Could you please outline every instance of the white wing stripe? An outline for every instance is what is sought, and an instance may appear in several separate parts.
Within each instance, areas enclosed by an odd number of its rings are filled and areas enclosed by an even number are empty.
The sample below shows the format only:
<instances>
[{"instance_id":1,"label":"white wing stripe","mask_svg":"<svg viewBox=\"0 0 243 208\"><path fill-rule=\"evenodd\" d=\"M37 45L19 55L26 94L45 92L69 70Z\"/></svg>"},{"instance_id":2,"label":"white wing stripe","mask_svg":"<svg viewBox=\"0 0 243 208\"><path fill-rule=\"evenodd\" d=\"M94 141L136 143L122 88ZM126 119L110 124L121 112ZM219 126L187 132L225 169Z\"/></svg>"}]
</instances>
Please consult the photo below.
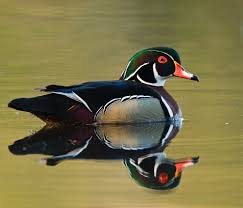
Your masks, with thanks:
<instances>
[{"instance_id":1,"label":"white wing stripe","mask_svg":"<svg viewBox=\"0 0 243 208\"><path fill-rule=\"evenodd\" d=\"M63 95L72 99L83 104L84 104L84 105L91 113L92 111L91 109L86 102L79 96L75 93L73 92L69 93L57 92L54 91L50 93Z\"/></svg>"}]
</instances>

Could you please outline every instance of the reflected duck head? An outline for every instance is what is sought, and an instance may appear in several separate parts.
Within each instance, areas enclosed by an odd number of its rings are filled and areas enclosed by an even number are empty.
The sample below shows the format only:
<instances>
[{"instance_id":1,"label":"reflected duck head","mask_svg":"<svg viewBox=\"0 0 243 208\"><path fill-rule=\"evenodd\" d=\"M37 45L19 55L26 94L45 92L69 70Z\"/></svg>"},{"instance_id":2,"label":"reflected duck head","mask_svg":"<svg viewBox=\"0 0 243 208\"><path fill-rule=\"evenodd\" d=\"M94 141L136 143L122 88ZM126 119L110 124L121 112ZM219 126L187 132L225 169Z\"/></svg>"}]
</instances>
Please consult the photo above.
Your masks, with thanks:
<instances>
[{"instance_id":1,"label":"reflected duck head","mask_svg":"<svg viewBox=\"0 0 243 208\"><path fill-rule=\"evenodd\" d=\"M126 68L123 72L120 79L127 80L133 80L152 86L158 86L156 87L164 86L166 80L174 76L196 81L199 81L199 78L195 75L191 73L187 72L181 64L180 57L176 50L166 47L153 47L155 48L150 48L142 50L138 52L130 58Z\"/></svg>"},{"instance_id":2,"label":"reflected duck head","mask_svg":"<svg viewBox=\"0 0 243 208\"><path fill-rule=\"evenodd\" d=\"M166 157L165 153L156 153L150 154L136 159L130 158L123 161L129 170L131 177L140 185L147 188L161 190L169 190L174 188L179 185L184 168L195 164L199 161L199 157L191 157L183 159L174 160Z\"/></svg>"}]
</instances>

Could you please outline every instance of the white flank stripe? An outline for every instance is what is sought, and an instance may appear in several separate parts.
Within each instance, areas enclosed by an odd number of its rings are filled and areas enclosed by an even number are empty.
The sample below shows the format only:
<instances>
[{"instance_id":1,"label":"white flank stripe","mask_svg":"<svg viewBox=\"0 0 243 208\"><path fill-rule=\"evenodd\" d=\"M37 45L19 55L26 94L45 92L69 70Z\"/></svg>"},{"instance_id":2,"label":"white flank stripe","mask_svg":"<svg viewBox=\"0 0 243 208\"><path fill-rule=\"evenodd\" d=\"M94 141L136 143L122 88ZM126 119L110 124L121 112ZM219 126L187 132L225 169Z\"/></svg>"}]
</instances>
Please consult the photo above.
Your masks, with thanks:
<instances>
[{"instance_id":1,"label":"white flank stripe","mask_svg":"<svg viewBox=\"0 0 243 208\"><path fill-rule=\"evenodd\" d=\"M125 96L121 99L121 103L122 102L125 100L129 99L131 97L129 96Z\"/></svg>"},{"instance_id":2,"label":"white flank stripe","mask_svg":"<svg viewBox=\"0 0 243 208\"><path fill-rule=\"evenodd\" d=\"M86 102L79 96L75 93L73 92L69 93L57 92L53 91L50 93L63 95L72 99L85 105L86 108L91 112L93 111L91 109Z\"/></svg>"},{"instance_id":3,"label":"white flank stripe","mask_svg":"<svg viewBox=\"0 0 243 208\"><path fill-rule=\"evenodd\" d=\"M132 99L137 98L138 95L132 95L132 97L131 95L129 99Z\"/></svg>"},{"instance_id":4,"label":"white flank stripe","mask_svg":"<svg viewBox=\"0 0 243 208\"><path fill-rule=\"evenodd\" d=\"M100 110L102 110L103 106L101 106L96 112L94 118L95 122L96 120L96 118Z\"/></svg>"},{"instance_id":5,"label":"white flank stripe","mask_svg":"<svg viewBox=\"0 0 243 208\"><path fill-rule=\"evenodd\" d=\"M170 107L164 98L161 96L161 99L162 101L166 107L168 111L170 117L172 118L174 116L173 113L172 109Z\"/></svg>"},{"instance_id":6,"label":"white flank stripe","mask_svg":"<svg viewBox=\"0 0 243 208\"><path fill-rule=\"evenodd\" d=\"M142 98L151 98L151 96L149 96L139 95L138 97L137 95L137 99Z\"/></svg>"},{"instance_id":7,"label":"white flank stripe","mask_svg":"<svg viewBox=\"0 0 243 208\"><path fill-rule=\"evenodd\" d=\"M108 105L117 100L120 100L122 98L116 98L109 101L109 102L105 104L103 111L104 114L106 110L106 109L108 106Z\"/></svg>"}]
</instances>

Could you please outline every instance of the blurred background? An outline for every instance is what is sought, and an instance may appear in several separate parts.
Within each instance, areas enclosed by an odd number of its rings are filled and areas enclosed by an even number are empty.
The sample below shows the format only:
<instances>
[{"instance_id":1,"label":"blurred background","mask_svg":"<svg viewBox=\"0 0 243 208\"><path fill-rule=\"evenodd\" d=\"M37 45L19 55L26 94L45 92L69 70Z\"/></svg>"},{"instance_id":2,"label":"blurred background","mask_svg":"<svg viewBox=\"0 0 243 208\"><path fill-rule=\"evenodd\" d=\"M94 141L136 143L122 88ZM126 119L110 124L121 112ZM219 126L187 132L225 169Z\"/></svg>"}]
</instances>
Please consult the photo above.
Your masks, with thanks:
<instances>
[{"instance_id":1,"label":"blurred background","mask_svg":"<svg viewBox=\"0 0 243 208\"><path fill-rule=\"evenodd\" d=\"M242 47L240 23L243 3L235 0L197 1L173 1L157 0L111 1L51 0L35 1L29 0L15 1L0 0L0 141L1 182L0 191L0 206L9 208L48 207L57 208L68 207L72 208L119 207L127 208L148 207L243 207L242 192L243 150L243 113L242 108L243 98ZM40 94L32 89L52 84L68 85L93 80L108 80L117 79L126 65L129 58L138 50L153 46L167 46L175 48L180 54L183 66L200 77L201 82L197 83L175 78L166 82L166 87L181 106L185 121L182 129L171 145L166 149L166 153L173 158L200 155L200 164L185 171L181 184L177 189L169 192L151 191L138 186L130 178L121 161L70 161L55 167L47 167L39 163L40 155L21 157L12 156L7 147L15 141L41 128L44 124L38 119L27 113L20 112L7 108L7 103L14 98L36 96Z\"/></svg>"}]
</instances>

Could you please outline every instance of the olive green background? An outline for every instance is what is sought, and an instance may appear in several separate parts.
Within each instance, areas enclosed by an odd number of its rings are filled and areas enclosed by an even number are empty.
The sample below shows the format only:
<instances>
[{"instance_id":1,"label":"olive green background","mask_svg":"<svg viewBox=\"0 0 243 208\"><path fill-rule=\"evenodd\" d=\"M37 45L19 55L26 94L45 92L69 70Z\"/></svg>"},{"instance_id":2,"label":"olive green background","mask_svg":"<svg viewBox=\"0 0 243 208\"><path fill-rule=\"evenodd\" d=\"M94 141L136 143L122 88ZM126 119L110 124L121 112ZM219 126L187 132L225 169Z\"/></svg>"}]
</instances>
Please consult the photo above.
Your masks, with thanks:
<instances>
[{"instance_id":1,"label":"olive green background","mask_svg":"<svg viewBox=\"0 0 243 208\"><path fill-rule=\"evenodd\" d=\"M111 1L51 0L34 1L30 0L16 1L8 0L0 0L0 144L0 182L0 207L15 208L41 208L45 207L60 208L99 208L120 207L124 208L161 207L243 207L242 193L243 149L243 101L242 42L240 32L242 1L191 1L170 1L166 0L148 1L139 0L127 1L115 0ZM72 161L63 163L55 167L47 167L39 163L40 155L16 156L9 154L7 146L15 141L39 129L44 125L41 121L27 113L17 111L7 108L7 104L12 98L36 96L40 94L32 89L50 84L62 84L67 85L92 80L106 80L117 79L126 65L129 58L138 50L153 46L169 46L174 48L180 53L183 66L200 77L201 82L197 83L177 78L168 81L166 87L180 104L185 119L183 128L165 152L171 157L176 158L200 155L200 164L184 171L180 187L173 191L163 192L148 190L138 186L130 179L127 171L121 161Z\"/></svg>"}]
</instances>

